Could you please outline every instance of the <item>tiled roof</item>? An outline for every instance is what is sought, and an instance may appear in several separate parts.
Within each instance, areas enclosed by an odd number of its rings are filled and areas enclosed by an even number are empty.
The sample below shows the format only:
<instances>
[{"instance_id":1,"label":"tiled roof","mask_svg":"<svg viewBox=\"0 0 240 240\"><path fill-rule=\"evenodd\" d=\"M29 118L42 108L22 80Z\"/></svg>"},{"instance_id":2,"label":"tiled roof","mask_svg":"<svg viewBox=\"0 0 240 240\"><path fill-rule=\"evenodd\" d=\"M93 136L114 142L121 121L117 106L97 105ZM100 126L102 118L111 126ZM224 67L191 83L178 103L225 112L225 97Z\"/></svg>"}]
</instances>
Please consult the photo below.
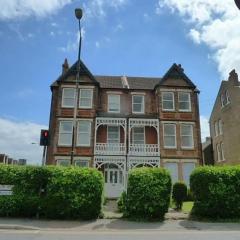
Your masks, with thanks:
<instances>
[{"instance_id":1,"label":"tiled roof","mask_svg":"<svg viewBox=\"0 0 240 240\"><path fill-rule=\"evenodd\" d=\"M129 87L124 87L122 80L122 76L95 76L95 79L100 83L100 87L103 88L123 88L141 90L153 90L156 85L158 84L161 79L162 78L157 78L137 77L124 77L128 80L127 81Z\"/></svg>"}]
</instances>

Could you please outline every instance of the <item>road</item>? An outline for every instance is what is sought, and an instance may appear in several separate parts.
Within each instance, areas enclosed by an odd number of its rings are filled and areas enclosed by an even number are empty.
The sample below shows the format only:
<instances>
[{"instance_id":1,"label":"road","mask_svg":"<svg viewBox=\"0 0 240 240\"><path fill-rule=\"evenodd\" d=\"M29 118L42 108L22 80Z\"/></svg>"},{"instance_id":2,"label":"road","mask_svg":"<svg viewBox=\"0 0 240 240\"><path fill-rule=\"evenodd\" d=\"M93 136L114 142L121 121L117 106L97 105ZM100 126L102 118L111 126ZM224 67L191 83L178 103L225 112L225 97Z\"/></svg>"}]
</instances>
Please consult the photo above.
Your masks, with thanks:
<instances>
[{"instance_id":1,"label":"road","mask_svg":"<svg viewBox=\"0 0 240 240\"><path fill-rule=\"evenodd\" d=\"M157 240L161 239L168 240L210 240L240 240L240 231L198 231L194 230L178 231L158 231L150 230L142 231L144 230L126 231L80 231L80 232L61 230L50 231L34 230L0 230L0 240L64 240L135 240Z\"/></svg>"}]
</instances>

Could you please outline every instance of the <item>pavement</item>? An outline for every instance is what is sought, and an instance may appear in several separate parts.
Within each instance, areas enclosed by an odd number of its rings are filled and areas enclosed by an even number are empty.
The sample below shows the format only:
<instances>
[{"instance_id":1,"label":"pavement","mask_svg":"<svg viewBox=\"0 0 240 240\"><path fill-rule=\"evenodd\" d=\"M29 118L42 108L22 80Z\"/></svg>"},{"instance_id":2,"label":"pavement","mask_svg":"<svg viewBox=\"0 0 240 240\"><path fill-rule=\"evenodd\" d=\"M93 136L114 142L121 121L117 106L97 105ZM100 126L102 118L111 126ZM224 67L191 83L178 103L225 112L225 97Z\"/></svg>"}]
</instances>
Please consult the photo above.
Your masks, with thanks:
<instances>
[{"instance_id":1,"label":"pavement","mask_svg":"<svg viewBox=\"0 0 240 240\"><path fill-rule=\"evenodd\" d=\"M129 221L121 219L100 219L92 221L68 221L46 220L24 219L4 218L0 218L0 229L4 230L8 229L13 230L37 230L46 231L59 230L79 232L83 231L84 232L89 231L93 232L112 231L184 231L188 230L201 231L239 231L240 234L240 223L212 223L200 222L188 220L166 220L163 222L137 222Z\"/></svg>"}]
</instances>

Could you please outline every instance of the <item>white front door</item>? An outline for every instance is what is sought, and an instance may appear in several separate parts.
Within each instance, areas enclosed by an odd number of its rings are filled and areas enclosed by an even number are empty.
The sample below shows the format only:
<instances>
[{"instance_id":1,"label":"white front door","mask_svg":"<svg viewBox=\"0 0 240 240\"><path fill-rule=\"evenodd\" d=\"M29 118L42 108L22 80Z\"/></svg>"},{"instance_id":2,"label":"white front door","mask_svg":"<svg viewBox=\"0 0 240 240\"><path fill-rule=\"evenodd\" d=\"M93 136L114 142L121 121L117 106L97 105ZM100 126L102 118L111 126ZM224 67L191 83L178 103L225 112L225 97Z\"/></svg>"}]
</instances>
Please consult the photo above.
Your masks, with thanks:
<instances>
[{"instance_id":1,"label":"white front door","mask_svg":"<svg viewBox=\"0 0 240 240\"><path fill-rule=\"evenodd\" d=\"M115 168L107 168L104 170L105 182L105 196L108 198L116 198L120 197L121 194L124 189L123 178L123 171L119 169Z\"/></svg>"}]
</instances>

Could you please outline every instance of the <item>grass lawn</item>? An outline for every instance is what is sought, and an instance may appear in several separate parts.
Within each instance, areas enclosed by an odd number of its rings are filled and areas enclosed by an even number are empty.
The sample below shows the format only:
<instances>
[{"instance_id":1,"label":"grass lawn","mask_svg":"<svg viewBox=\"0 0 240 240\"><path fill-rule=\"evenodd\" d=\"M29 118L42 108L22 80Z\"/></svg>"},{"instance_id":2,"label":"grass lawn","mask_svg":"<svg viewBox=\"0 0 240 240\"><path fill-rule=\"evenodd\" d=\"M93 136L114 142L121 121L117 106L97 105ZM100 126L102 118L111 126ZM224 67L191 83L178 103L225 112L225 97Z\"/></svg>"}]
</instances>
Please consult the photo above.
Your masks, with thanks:
<instances>
[{"instance_id":1,"label":"grass lawn","mask_svg":"<svg viewBox=\"0 0 240 240\"><path fill-rule=\"evenodd\" d=\"M182 208L182 212L186 213L190 213L193 206L193 201L186 201L188 202L184 202ZM172 201L170 205L171 208L175 208L175 205Z\"/></svg>"},{"instance_id":2,"label":"grass lawn","mask_svg":"<svg viewBox=\"0 0 240 240\"><path fill-rule=\"evenodd\" d=\"M183 203L182 212L186 213L190 213L193 206L193 202L191 201L187 201L189 202L185 202Z\"/></svg>"}]
</instances>

